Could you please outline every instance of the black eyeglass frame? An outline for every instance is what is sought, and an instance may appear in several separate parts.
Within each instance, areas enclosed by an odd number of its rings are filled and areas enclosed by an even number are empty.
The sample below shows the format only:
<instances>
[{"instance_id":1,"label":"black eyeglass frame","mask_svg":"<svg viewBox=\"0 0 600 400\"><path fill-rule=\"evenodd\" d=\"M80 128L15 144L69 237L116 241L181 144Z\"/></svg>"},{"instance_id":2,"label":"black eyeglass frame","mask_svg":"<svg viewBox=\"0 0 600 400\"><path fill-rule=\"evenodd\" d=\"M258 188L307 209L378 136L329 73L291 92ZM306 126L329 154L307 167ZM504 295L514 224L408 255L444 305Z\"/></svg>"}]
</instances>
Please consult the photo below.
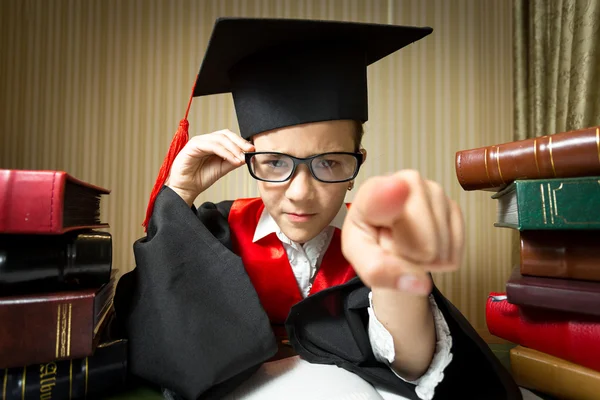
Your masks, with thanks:
<instances>
[{"instance_id":1,"label":"black eyeglass frame","mask_svg":"<svg viewBox=\"0 0 600 400\"><path fill-rule=\"evenodd\" d=\"M356 153L350 152L331 152L323 153L304 158L295 157L288 154L277 152L249 152L245 154L245 161L248 168L249 172L253 178L261 181L273 183L281 183L290 180L294 175L298 165L306 164L313 178L319 182L328 183L336 183L347 182L353 179L357 176L364 159L364 155L360 152ZM356 158L357 162L355 170L351 177L343 180L333 181L325 181L318 178L315 174L312 168L311 162L316 158L328 155L334 155L338 154L351 155ZM284 180L268 180L257 177L252 170L251 163L252 156L266 154L285 156L291 158L293 162L293 166L289 175Z\"/></svg>"}]
</instances>

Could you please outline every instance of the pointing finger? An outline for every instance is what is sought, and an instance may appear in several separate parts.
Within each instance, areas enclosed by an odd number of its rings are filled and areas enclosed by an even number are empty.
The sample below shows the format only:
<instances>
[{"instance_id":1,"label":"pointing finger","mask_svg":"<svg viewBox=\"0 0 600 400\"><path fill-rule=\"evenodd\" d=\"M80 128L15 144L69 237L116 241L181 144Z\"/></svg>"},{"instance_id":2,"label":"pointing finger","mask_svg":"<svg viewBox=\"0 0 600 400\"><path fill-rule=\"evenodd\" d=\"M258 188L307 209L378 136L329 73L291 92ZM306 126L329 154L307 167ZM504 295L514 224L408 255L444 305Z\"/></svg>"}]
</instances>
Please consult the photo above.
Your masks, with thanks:
<instances>
[{"instance_id":1,"label":"pointing finger","mask_svg":"<svg viewBox=\"0 0 600 400\"><path fill-rule=\"evenodd\" d=\"M395 220L401 216L404 204L409 195L410 188L406 182L396 179L392 176L385 177L377 177L369 179L362 185L355 198L350 209L350 214L352 214L362 222L373 226L382 227L390 227L394 224Z\"/></svg>"}]
</instances>

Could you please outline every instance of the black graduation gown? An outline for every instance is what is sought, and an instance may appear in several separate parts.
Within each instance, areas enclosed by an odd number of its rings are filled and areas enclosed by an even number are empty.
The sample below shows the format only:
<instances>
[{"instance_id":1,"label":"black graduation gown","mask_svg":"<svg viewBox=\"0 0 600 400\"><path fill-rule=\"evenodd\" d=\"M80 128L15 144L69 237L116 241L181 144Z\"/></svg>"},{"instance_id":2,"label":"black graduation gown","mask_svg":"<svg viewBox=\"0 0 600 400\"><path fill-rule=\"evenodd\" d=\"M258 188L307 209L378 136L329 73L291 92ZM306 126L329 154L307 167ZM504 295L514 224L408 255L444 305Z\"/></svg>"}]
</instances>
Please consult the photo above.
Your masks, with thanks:
<instances>
[{"instance_id":1,"label":"black graduation gown","mask_svg":"<svg viewBox=\"0 0 600 400\"><path fill-rule=\"evenodd\" d=\"M130 341L129 366L133 375L173 391L185 399L218 398L239 385L277 352L276 340L268 318L238 256L233 251L227 218L232 202L205 203L198 210L188 207L184 201L168 187L163 187L157 198L146 236L134 244L136 268L121 278L115 298L116 314ZM336 365L355 373L371 383L416 400L415 386L396 377L388 366L377 361L373 354L367 333L369 289L356 277L345 284L327 289L306 298L292 308L285 325L291 343L298 354L309 362ZM444 371L444 378L435 389L435 399L522 399L521 394L513 379L461 313L434 286L433 295L450 328L453 358Z\"/></svg>"}]
</instances>

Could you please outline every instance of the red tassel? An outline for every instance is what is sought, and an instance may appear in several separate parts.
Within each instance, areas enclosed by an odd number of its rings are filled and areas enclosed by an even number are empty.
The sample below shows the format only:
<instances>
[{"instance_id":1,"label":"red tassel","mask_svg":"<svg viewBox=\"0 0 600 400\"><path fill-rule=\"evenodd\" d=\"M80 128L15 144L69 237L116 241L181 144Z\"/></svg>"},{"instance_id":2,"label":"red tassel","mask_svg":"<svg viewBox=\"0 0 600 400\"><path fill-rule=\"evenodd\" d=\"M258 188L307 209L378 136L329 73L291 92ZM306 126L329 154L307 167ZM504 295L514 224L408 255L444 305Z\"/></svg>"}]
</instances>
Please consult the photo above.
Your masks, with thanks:
<instances>
[{"instance_id":1,"label":"red tassel","mask_svg":"<svg viewBox=\"0 0 600 400\"><path fill-rule=\"evenodd\" d=\"M157 179L151 193L146 213L146 218L142 224L147 232L147 227L152 214L156 197L169 176L173 161L189 140L189 123L187 119L193 97L195 86L194 84L185 115L184 119L180 120L179 127L174 136L171 143L167 154L159 171Z\"/></svg>"}]
</instances>

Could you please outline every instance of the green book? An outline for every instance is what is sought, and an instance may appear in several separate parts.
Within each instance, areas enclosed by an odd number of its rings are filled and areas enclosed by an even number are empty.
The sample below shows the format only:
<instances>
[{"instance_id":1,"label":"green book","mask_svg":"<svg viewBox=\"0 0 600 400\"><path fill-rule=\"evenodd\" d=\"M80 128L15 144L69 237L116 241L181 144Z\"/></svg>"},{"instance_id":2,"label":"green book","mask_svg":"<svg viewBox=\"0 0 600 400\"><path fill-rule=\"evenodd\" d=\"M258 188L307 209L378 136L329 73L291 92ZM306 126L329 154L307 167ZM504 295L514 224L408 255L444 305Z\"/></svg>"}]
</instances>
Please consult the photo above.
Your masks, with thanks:
<instances>
[{"instance_id":1,"label":"green book","mask_svg":"<svg viewBox=\"0 0 600 400\"><path fill-rule=\"evenodd\" d=\"M591 177L562 178L550 179L516 180L505 188L491 197L498 202L496 227L505 227L520 230L572 230L577 229L600 230L600 175Z\"/></svg>"}]
</instances>

